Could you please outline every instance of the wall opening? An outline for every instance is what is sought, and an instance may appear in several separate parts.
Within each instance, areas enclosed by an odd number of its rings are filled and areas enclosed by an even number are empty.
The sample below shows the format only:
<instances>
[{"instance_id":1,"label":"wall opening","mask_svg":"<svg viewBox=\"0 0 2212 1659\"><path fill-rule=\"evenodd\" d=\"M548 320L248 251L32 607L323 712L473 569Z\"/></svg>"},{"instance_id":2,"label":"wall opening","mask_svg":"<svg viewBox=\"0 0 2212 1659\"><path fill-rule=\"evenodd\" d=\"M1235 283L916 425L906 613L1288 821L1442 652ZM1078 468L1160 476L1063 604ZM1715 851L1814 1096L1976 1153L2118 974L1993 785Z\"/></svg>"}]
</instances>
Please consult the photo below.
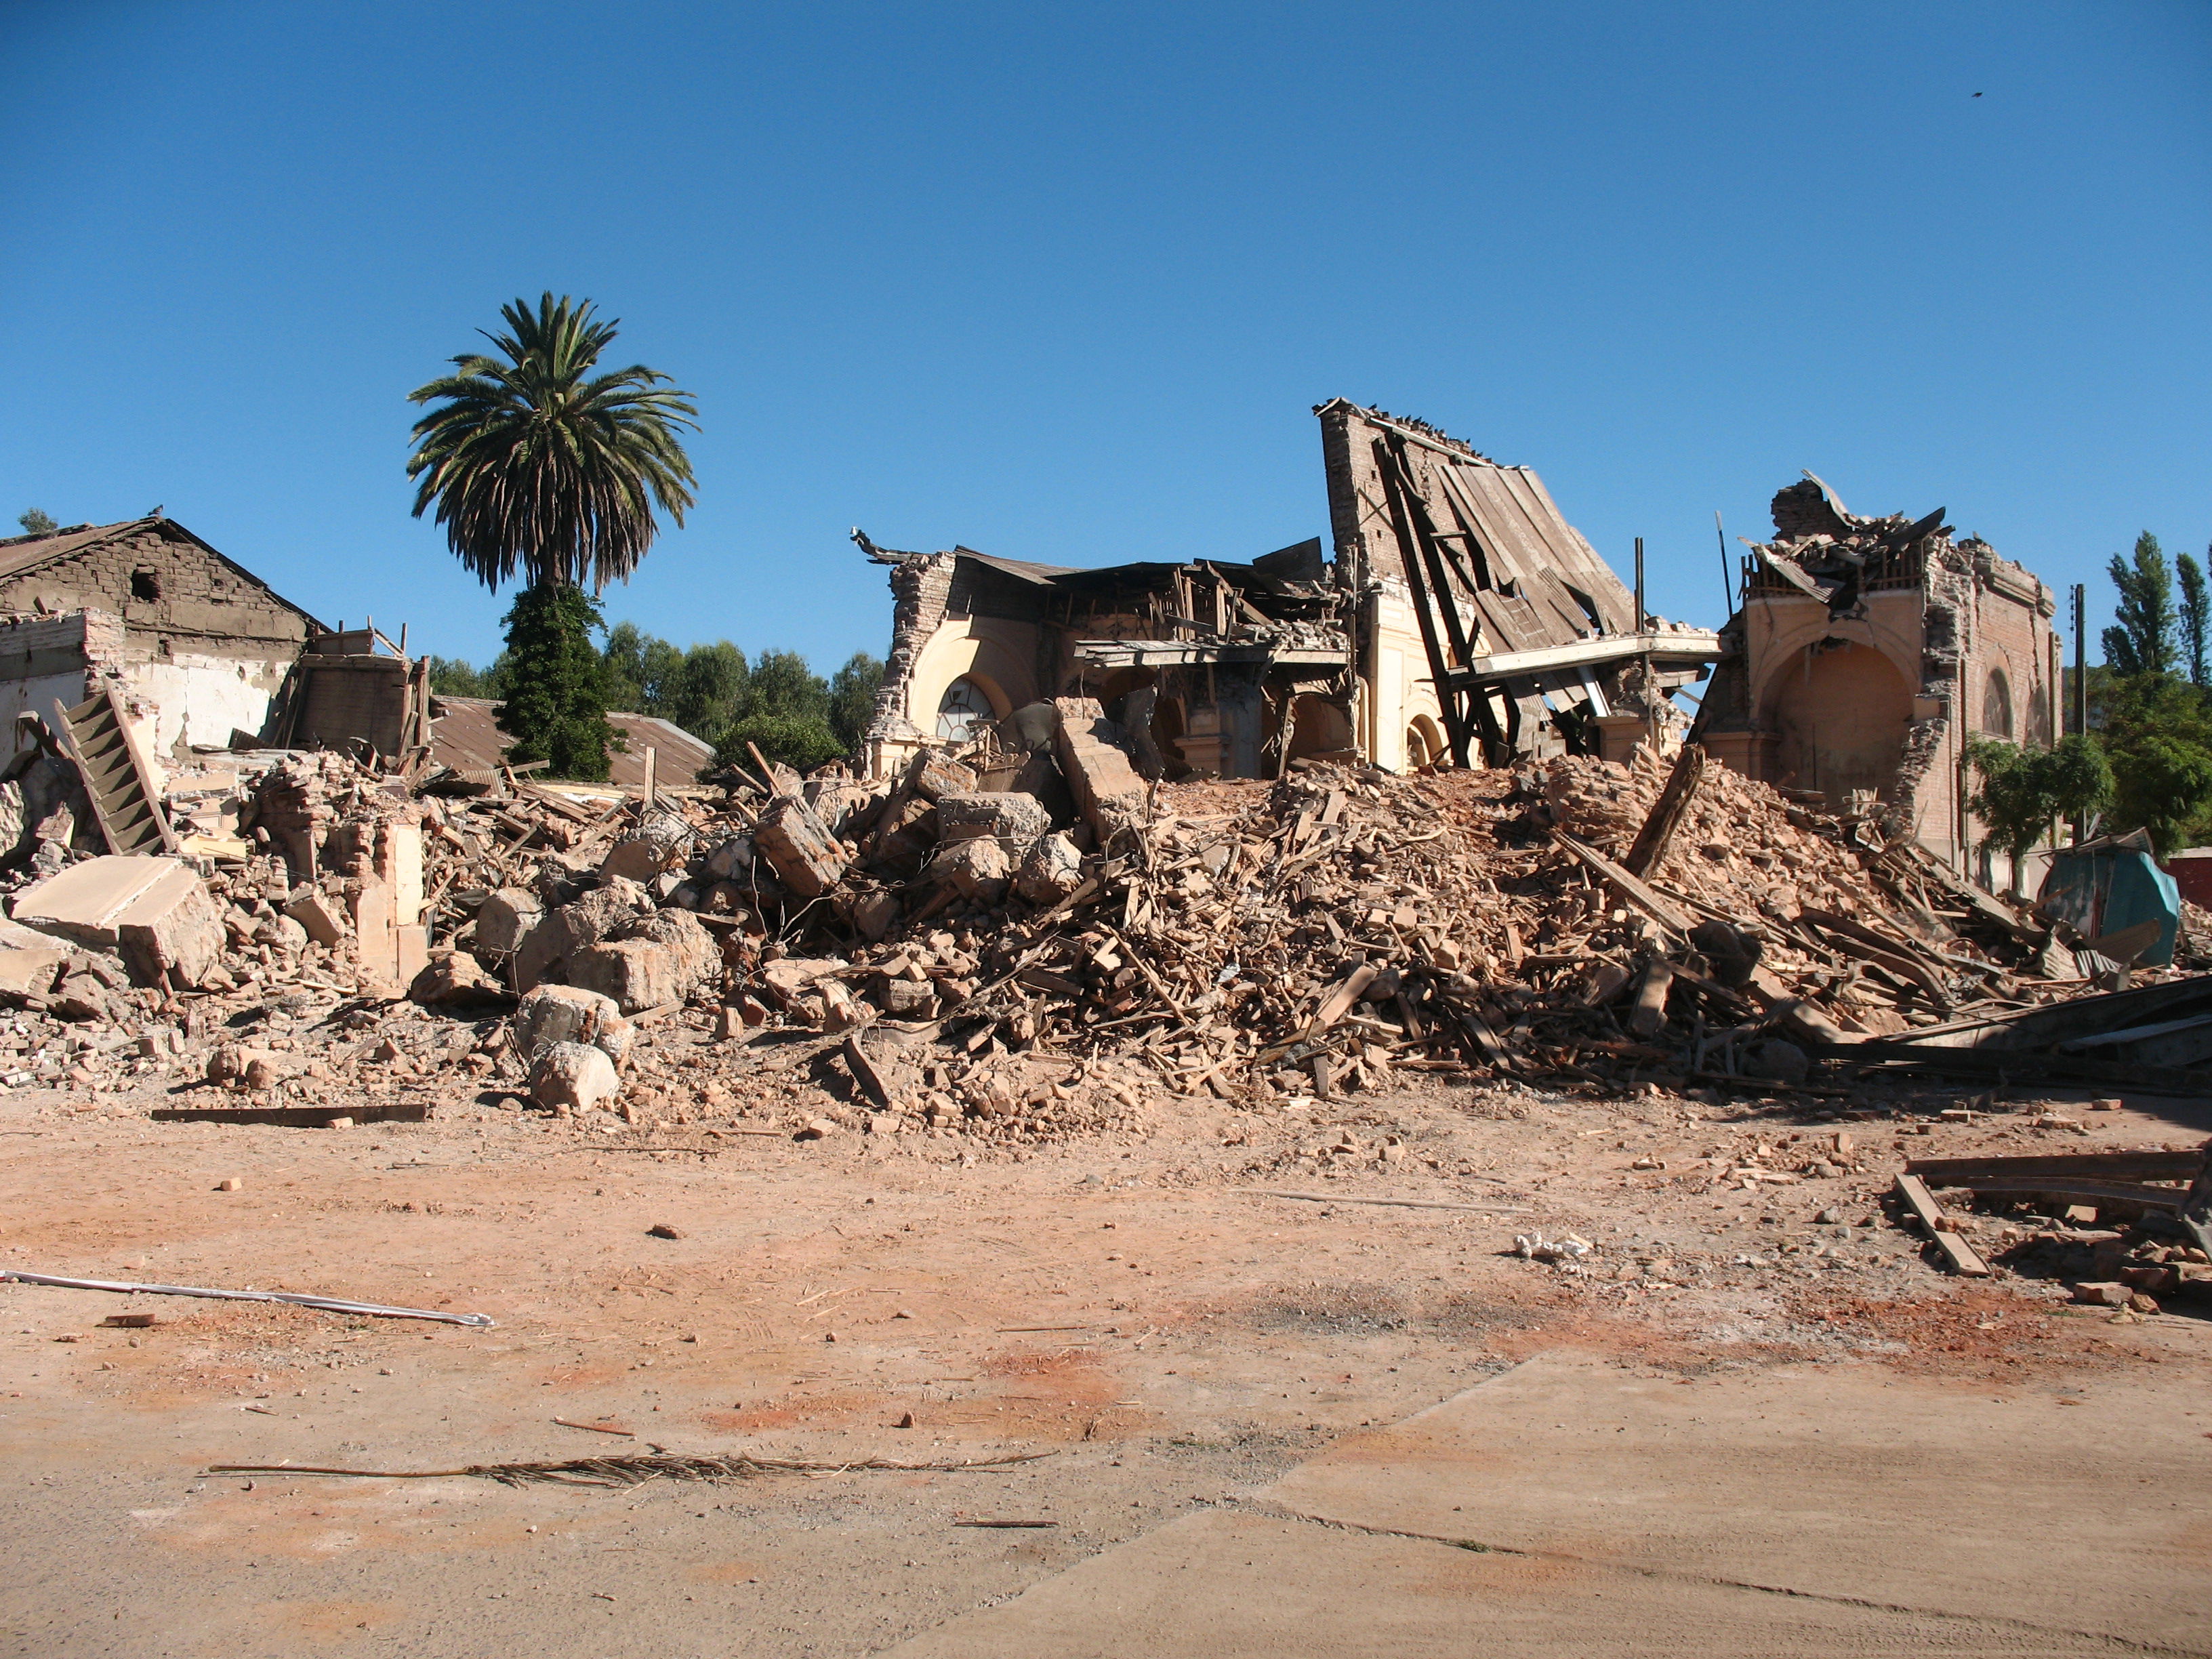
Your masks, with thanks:
<instances>
[{"instance_id":1,"label":"wall opening","mask_svg":"<svg viewBox=\"0 0 2212 1659\"><path fill-rule=\"evenodd\" d=\"M160 599L161 592L159 577L154 570L142 568L133 571L131 579L131 590L133 598L142 601L153 602Z\"/></svg>"},{"instance_id":2,"label":"wall opening","mask_svg":"<svg viewBox=\"0 0 2212 1659\"><path fill-rule=\"evenodd\" d=\"M1301 693L1292 698L1291 727L1286 758L1293 759L1323 755L1349 755L1354 751L1354 736L1349 717L1341 707L1315 694Z\"/></svg>"},{"instance_id":3,"label":"wall opening","mask_svg":"<svg viewBox=\"0 0 2212 1659\"><path fill-rule=\"evenodd\" d=\"M981 684L971 676L963 676L951 682L941 698L937 714L935 735L939 739L963 744L974 740L994 717L991 700Z\"/></svg>"},{"instance_id":4,"label":"wall opening","mask_svg":"<svg viewBox=\"0 0 2212 1659\"><path fill-rule=\"evenodd\" d=\"M1825 793L1832 811L1844 810L1846 796L1856 789L1875 791L1886 799L1892 796L1912 708L1912 690L1894 665L1879 651L1857 642L1828 639L1808 647L1802 657L1782 672L1768 696L1765 725L1778 734L1772 782Z\"/></svg>"},{"instance_id":5,"label":"wall opening","mask_svg":"<svg viewBox=\"0 0 2212 1659\"><path fill-rule=\"evenodd\" d=\"M1409 723L1406 735L1407 763L1409 769L1434 768L1446 763L1447 748L1442 732L1435 721L1426 715L1419 715Z\"/></svg>"},{"instance_id":6,"label":"wall opening","mask_svg":"<svg viewBox=\"0 0 2212 1659\"><path fill-rule=\"evenodd\" d=\"M2008 678L2002 668L1993 668L1988 675L1984 696L1981 729L1985 735L2010 741L2014 735L2014 715Z\"/></svg>"}]
</instances>

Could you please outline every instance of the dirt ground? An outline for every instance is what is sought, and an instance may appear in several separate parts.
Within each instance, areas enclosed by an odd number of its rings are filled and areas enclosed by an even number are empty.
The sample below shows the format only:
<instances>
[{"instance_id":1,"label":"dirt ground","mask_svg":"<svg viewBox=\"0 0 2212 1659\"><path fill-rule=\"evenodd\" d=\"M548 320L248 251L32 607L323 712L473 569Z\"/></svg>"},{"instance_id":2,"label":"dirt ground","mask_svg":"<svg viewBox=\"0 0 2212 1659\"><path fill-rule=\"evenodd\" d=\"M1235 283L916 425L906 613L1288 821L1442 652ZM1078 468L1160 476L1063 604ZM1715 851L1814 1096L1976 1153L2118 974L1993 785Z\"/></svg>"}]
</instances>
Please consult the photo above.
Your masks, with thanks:
<instances>
[{"instance_id":1,"label":"dirt ground","mask_svg":"<svg viewBox=\"0 0 2212 1659\"><path fill-rule=\"evenodd\" d=\"M1978 1285L1945 1277L1881 1201L1903 1157L2199 1145L2212 1128L2212 1103L2136 1098L2119 1112L2051 1097L2081 1127L2033 1126L2047 1103L1938 1091L1728 1097L1474 1086L1440 1074L1399 1093L1257 1112L1203 1097L1146 1100L1127 1133L1017 1149L983 1147L955 1133L717 1134L561 1121L456 1096L429 1122L325 1130L149 1121L167 1095L0 1094L0 1265L52 1274L304 1291L492 1317L486 1329L242 1304L0 1285L0 1452L15 1498L1 1523L0 1653L27 1656L370 1655L869 1654L931 1630L1185 1515L1236 1507L1349 1431L1396 1422L1534 1354L1569 1352L1685 1380L1817 1361L2079 1401L2083 1442L2125 1431L2096 1411L2101 1378L2206 1393L2212 1328L2185 1303L2147 1316L2071 1306L2063 1283L2008 1273ZM835 1470L621 1488L209 1472L223 1462L422 1472L655 1449L827 1462L1031 1461L950 1472ZM1822 1154L1822 1170L1745 1190L1717 1174L1759 1146ZM1516 1236L1572 1241L1559 1262L1523 1258ZM2001 1250L2004 1220L1984 1218L1978 1243Z\"/></svg>"}]
</instances>

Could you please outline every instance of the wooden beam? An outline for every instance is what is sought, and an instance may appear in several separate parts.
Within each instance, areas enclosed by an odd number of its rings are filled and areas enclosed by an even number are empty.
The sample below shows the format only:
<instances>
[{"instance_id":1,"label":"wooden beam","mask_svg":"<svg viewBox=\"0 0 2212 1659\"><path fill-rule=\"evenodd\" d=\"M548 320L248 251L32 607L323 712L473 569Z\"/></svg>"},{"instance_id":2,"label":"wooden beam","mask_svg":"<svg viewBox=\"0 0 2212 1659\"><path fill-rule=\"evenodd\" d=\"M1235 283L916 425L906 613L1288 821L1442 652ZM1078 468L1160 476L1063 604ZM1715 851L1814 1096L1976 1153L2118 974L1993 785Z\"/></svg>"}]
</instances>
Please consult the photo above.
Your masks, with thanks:
<instances>
[{"instance_id":1,"label":"wooden beam","mask_svg":"<svg viewBox=\"0 0 2212 1659\"><path fill-rule=\"evenodd\" d=\"M1676 934L1686 937L1695 923L1682 911L1652 890L1636 875L1565 831L1555 829L1552 832L1555 842L1608 880L1627 899Z\"/></svg>"},{"instance_id":2,"label":"wooden beam","mask_svg":"<svg viewBox=\"0 0 2212 1659\"><path fill-rule=\"evenodd\" d=\"M1948 1219L1918 1177L1900 1173L1895 1180L1896 1194L1913 1211L1945 1255L1954 1271L1965 1277L1988 1278L1992 1273L1989 1266L1958 1233L1948 1230Z\"/></svg>"}]
</instances>

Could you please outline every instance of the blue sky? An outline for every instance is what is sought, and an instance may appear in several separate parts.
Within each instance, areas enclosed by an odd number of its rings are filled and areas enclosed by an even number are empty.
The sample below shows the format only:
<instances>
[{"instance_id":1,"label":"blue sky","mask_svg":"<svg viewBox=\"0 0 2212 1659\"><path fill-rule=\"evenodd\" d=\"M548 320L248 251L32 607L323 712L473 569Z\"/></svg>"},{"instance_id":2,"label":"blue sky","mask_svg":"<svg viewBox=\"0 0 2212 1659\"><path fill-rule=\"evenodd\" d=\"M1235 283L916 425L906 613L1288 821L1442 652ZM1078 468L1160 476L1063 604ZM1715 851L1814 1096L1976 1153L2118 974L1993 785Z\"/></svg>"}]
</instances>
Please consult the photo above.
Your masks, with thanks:
<instances>
[{"instance_id":1,"label":"blue sky","mask_svg":"<svg viewBox=\"0 0 2212 1659\"><path fill-rule=\"evenodd\" d=\"M0 3L0 283L9 325L0 337L0 524L34 504L68 522L134 517L156 503L324 618L410 623L417 648L488 659L506 601L471 583L409 504L405 399L516 295L571 291L623 319L617 356L665 369L700 400L699 506L608 608L670 637L804 650L823 670L888 635L888 593L845 535L1079 564L1190 556L1243 558L1328 529L1314 404L1339 394L1424 418L1544 477L1570 518L1625 572L1636 534L1650 545L1655 609L1716 623L1722 606L1712 513L1759 537L1771 491L1811 467L1860 513L1949 507L1954 523L2105 609L2102 562L2143 528L2201 554L2212 523L2212 7L2199 3L1736 5L728 5L119 3Z\"/></svg>"}]
</instances>

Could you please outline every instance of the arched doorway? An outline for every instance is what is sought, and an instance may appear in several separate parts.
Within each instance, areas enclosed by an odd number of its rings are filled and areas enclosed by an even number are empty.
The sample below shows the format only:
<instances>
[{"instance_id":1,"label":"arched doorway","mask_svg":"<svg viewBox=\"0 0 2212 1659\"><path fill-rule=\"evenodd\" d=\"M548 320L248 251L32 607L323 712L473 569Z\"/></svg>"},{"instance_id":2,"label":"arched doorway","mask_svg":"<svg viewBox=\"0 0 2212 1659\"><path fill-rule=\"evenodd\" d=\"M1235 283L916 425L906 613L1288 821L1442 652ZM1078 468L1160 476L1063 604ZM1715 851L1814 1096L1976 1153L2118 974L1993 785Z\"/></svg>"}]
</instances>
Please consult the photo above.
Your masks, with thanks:
<instances>
[{"instance_id":1,"label":"arched doorway","mask_svg":"<svg viewBox=\"0 0 2212 1659\"><path fill-rule=\"evenodd\" d=\"M1808 647L1801 659L1783 670L1767 695L1767 725L1778 734L1774 782L1825 793L1832 810L1840 811L1853 791L1873 791L1887 798L1893 787L1912 707L1912 690L1894 665L1882 653L1858 642L1829 639Z\"/></svg>"},{"instance_id":2,"label":"arched doorway","mask_svg":"<svg viewBox=\"0 0 2212 1659\"><path fill-rule=\"evenodd\" d=\"M1442 732L1433 720L1424 714L1415 716L1408 726L1406 735L1407 763L1409 769L1432 768L1446 764L1447 748Z\"/></svg>"}]
</instances>

